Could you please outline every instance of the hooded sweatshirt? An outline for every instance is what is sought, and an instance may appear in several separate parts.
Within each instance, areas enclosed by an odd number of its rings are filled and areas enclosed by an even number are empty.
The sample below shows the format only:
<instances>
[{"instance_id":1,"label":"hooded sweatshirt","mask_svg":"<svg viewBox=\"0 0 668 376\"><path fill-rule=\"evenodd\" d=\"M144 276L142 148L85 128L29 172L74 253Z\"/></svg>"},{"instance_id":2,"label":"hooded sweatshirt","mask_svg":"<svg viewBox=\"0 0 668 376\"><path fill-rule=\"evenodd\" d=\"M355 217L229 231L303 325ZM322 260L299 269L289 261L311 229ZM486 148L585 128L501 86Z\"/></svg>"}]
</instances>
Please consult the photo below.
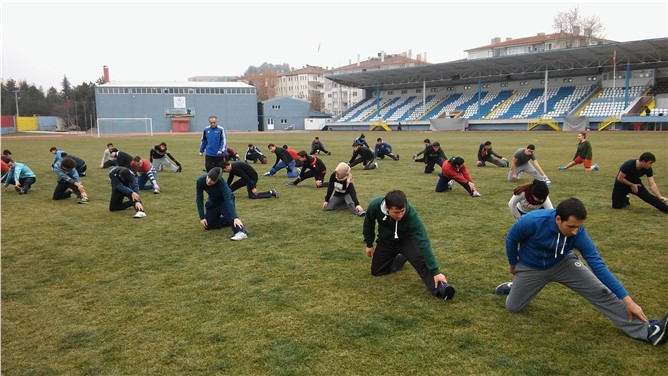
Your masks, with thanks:
<instances>
[{"instance_id":1,"label":"hooded sweatshirt","mask_svg":"<svg viewBox=\"0 0 668 376\"><path fill-rule=\"evenodd\" d=\"M601 258L594 244L586 232L584 226L579 229L576 235L567 237L560 233L556 223L556 209L544 209L529 212L514 223L506 237L506 254L510 265L515 265L519 263L532 268L546 270L556 265L571 254L574 248L577 248L596 277L620 299L625 298L628 294L622 285L609 270Z\"/></svg>"},{"instance_id":2,"label":"hooded sweatshirt","mask_svg":"<svg viewBox=\"0 0 668 376\"><path fill-rule=\"evenodd\" d=\"M406 204L406 210L405 214L399 222L391 218L385 206L384 196L379 196L371 200L367 209L363 227L363 231L364 241L367 247L373 247L376 223L378 223L378 239L386 243L397 242L401 242L412 237L416 242L425 260L427 267L434 276L440 274L439 265L432 252L429 238L422 222L414 207L409 203Z\"/></svg>"}]
</instances>

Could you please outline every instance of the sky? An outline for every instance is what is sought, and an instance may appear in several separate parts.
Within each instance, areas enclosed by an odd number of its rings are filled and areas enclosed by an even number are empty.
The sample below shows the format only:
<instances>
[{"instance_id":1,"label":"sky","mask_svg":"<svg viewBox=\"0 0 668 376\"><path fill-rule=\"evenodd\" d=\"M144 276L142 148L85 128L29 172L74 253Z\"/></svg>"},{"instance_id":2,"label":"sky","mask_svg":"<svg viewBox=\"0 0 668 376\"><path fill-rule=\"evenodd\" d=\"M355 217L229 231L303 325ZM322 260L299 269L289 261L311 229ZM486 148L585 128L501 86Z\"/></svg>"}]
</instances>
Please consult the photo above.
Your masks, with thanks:
<instances>
[{"instance_id":1,"label":"sky","mask_svg":"<svg viewBox=\"0 0 668 376\"><path fill-rule=\"evenodd\" d=\"M45 90L52 86L60 91L65 75L73 86L94 81L103 76L103 66L108 66L111 81L184 81L193 76L240 76L250 67L265 64L288 64L296 69L311 65L327 68L338 67L377 56L382 51L393 54L411 51L412 55L425 54L429 63L441 63L466 58L465 50L490 44L492 38L518 38L553 32L553 20L557 13L578 9L582 18L597 16L605 27L604 38L621 42L668 37L668 4L665 0L552 2L528 1L337 1L198 1L62 1L0 0L1 32L1 78L27 82Z\"/></svg>"}]
</instances>

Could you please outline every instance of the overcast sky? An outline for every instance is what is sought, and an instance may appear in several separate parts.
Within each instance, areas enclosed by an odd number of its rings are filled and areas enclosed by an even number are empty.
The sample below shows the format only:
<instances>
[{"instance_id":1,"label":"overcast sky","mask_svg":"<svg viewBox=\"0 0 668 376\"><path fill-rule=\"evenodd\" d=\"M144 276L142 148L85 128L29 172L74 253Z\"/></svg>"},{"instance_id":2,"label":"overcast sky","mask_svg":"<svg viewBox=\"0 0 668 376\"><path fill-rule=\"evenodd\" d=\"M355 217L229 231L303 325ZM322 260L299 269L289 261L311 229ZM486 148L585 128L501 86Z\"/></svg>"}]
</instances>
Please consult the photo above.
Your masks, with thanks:
<instances>
[{"instance_id":1,"label":"overcast sky","mask_svg":"<svg viewBox=\"0 0 668 376\"><path fill-rule=\"evenodd\" d=\"M381 51L392 54L411 50L413 55L426 53L429 63L440 63L465 58L465 50L489 44L493 37L516 38L531 36L539 32L552 33L553 17L561 12L578 8L582 17L598 16L605 28L604 37L621 42L668 37L668 6L666 0L553 2L527 1L429 1L425 2L371 1L250 1L239 2L223 1L186 2L168 1L60 1L0 0L2 32L2 79L26 80L45 89L52 86L59 90L64 76L74 85L95 81L103 75L103 66L109 66L111 81L187 81L188 77L203 75L241 75L250 65L259 66L265 62L300 68L308 64L326 67L337 67L375 56Z\"/></svg>"}]
</instances>

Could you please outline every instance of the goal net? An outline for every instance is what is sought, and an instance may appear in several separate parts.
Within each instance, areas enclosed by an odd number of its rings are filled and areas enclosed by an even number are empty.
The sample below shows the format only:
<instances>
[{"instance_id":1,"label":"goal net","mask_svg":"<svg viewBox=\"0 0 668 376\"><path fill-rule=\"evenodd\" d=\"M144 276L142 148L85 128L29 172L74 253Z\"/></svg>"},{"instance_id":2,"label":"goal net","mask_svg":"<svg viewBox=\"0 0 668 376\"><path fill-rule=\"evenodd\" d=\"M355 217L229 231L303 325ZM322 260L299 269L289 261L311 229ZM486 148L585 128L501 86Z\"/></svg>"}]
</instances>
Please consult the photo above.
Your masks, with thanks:
<instances>
[{"instance_id":1,"label":"goal net","mask_svg":"<svg viewBox=\"0 0 668 376\"><path fill-rule=\"evenodd\" d=\"M109 134L130 134L153 135L152 118L97 118L97 137Z\"/></svg>"}]
</instances>

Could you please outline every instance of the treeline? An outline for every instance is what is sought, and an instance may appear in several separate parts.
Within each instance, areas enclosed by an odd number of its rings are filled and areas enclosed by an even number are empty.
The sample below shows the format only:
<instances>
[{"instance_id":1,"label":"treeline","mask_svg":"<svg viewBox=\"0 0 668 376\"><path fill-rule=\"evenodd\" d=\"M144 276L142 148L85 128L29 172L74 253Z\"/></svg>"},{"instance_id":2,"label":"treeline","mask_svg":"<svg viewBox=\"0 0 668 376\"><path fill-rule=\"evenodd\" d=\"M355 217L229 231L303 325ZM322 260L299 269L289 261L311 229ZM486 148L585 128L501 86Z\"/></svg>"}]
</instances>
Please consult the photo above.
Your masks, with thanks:
<instances>
[{"instance_id":1,"label":"treeline","mask_svg":"<svg viewBox=\"0 0 668 376\"><path fill-rule=\"evenodd\" d=\"M64 119L68 128L83 130L87 130L94 127L96 118L94 83L91 82L72 87L66 75L61 83L61 90L51 87L45 91L41 87L37 87L33 84L29 84L25 81L17 81L10 79L2 81L0 97L2 115L18 116L56 116ZM101 84L104 80L100 78L96 83Z\"/></svg>"}]
</instances>

